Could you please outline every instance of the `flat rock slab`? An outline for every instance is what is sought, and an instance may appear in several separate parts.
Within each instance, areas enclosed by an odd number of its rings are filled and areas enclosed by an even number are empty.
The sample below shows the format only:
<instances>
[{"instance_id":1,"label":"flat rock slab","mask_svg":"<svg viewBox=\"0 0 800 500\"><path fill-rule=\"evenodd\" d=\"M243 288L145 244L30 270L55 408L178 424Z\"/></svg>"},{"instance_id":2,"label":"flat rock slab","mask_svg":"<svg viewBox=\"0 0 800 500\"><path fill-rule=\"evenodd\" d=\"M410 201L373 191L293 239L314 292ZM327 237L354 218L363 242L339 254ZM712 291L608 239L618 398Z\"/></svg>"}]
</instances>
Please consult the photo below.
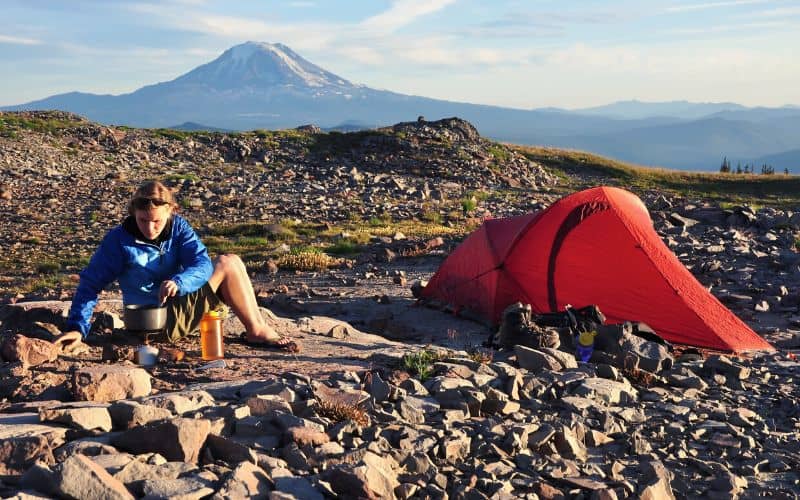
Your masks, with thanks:
<instances>
[{"instance_id":1,"label":"flat rock slab","mask_svg":"<svg viewBox=\"0 0 800 500\"><path fill-rule=\"evenodd\" d=\"M19 413L17 414L0 414L0 441L15 437L23 437L44 435L53 441L56 446L63 443L67 429L60 426L41 425L38 413Z\"/></svg>"},{"instance_id":2,"label":"flat rock slab","mask_svg":"<svg viewBox=\"0 0 800 500\"><path fill-rule=\"evenodd\" d=\"M564 365L555 358L544 352L521 345L515 345L514 350L516 355L517 361L521 368L537 373L543 370L561 371Z\"/></svg>"},{"instance_id":3,"label":"flat rock slab","mask_svg":"<svg viewBox=\"0 0 800 500\"><path fill-rule=\"evenodd\" d=\"M151 391L151 377L146 371L140 368L120 365L96 365L79 369L74 372L72 380L73 388L73 394L76 400L106 402L141 397L149 395Z\"/></svg>"},{"instance_id":4,"label":"flat rock slab","mask_svg":"<svg viewBox=\"0 0 800 500\"><path fill-rule=\"evenodd\" d=\"M212 495L215 491L211 482L200 478L186 477L187 478L145 480L143 483L143 492L146 498L157 499L166 499L197 500Z\"/></svg>"},{"instance_id":5,"label":"flat rock slab","mask_svg":"<svg viewBox=\"0 0 800 500\"><path fill-rule=\"evenodd\" d=\"M166 409L177 415L181 415L207 406L211 406L215 404L214 398L208 392L200 390L187 390L185 391L162 394L148 397L141 400L142 404L160 408Z\"/></svg>"},{"instance_id":6,"label":"flat rock slab","mask_svg":"<svg viewBox=\"0 0 800 500\"><path fill-rule=\"evenodd\" d=\"M628 403L637 401L638 397L638 392L629 382L619 382L601 378L591 378L584 379L573 392L574 395L598 399L609 404Z\"/></svg>"},{"instance_id":7,"label":"flat rock slab","mask_svg":"<svg viewBox=\"0 0 800 500\"><path fill-rule=\"evenodd\" d=\"M64 424L76 429L89 431L97 429L106 433L112 429L112 421L108 410L104 407L89 407L45 408L41 409L39 413L40 420L43 422L54 422Z\"/></svg>"}]
</instances>

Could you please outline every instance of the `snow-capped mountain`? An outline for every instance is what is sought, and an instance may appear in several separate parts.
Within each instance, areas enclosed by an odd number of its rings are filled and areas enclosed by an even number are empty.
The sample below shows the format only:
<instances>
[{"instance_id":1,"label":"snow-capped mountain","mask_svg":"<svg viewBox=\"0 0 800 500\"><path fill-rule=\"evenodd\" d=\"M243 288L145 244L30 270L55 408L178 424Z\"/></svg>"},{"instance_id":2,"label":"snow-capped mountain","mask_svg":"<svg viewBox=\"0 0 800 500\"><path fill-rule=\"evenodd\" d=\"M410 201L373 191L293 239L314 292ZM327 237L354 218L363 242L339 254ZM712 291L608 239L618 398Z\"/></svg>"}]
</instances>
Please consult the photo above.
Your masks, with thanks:
<instances>
[{"instance_id":1,"label":"snow-capped mountain","mask_svg":"<svg viewBox=\"0 0 800 500\"><path fill-rule=\"evenodd\" d=\"M522 144L541 144L581 149L636 163L691 169L717 169L723 155L732 161L797 150L800 146L800 109L744 108L731 104L720 110L720 105L681 103L677 114L675 103L622 102L595 109L570 111L553 109L524 110L455 102L406 95L355 84L310 62L282 44L249 42L230 48L217 58L172 80L143 87L131 93L113 96L73 92L3 109L7 110L56 109L73 112L102 123L146 127L172 127L182 123L196 123L229 130L276 129L312 124L325 128L360 125L365 128L412 120L421 115L430 120L455 116L471 121L484 136Z\"/></svg>"},{"instance_id":2,"label":"snow-capped mountain","mask_svg":"<svg viewBox=\"0 0 800 500\"><path fill-rule=\"evenodd\" d=\"M279 43L274 44L255 42L248 42L233 47L224 52L220 57L177 78L172 83L178 85L188 85L192 84L203 85L218 90L233 90L249 88L265 88L275 86L294 86L306 89L329 90L340 90L351 89L355 87L352 83L311 63L297 54L288 47Z\"/></svg>"}]
</instances>

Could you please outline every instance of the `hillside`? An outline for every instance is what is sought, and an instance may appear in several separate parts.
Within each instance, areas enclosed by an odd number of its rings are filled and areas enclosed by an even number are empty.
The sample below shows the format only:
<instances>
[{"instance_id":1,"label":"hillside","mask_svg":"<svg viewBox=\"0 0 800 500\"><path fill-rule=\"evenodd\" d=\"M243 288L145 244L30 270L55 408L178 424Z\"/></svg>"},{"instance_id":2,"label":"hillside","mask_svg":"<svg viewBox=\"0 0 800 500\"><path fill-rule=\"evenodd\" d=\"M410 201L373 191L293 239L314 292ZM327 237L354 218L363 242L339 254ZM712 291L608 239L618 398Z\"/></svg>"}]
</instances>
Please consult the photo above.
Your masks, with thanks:
<instances>
[{"instance_id":1,"label":"hillside","mask_svg":"<svg viewBox=\"0 0 800 500\"><path fill-rule=\"evenodd\" d=\"M670 498L791 497L799 484L797 350L800 346L800 222L798 177L701 174L643 168L576 151L500 144L481 137L473 125L461 119L405 122L374 130L328 134L315 127L234 133L107 127L67 113L0 113L0 466L0 496L85 497L88 490L103 498L459 498ZM624 186L640 195L658 236L706 289L778 350L732 354L664 343L639 321L596 326L595 349L588 362L576 361L572 330L535 316L526 321L513 306L500 329L444 305L417 301L415 295L462 239L488 217L518 215L541 209L578 189L605 184ZM234 251L246 262L265 321L304 347L299 354L248 346L239 337L245 326L231 314L223 321L225 359L204 362L196 336L169 345L123 327L119 289L113 286L101 293L90 334L78 350L57 350L50 342L63 323L78 276L102 236L123 218L130 193L145 178L159 178L174 189L183 214L199 232L212 255ZM147 342L160 351L157 364L136 364L135 351ZM642 308L659 309L638 288ZM518 335L513 347L496 344L506 335ZM624 283L626 262L619 262L619 280Z\"/></svg>"},{"instance_id":2,"label":"hillside","mask_svg":"<svg viewBox=\"0 0 800 500\"><path fill-rule=\"evenodd\" d=\"M636 167L581 152L500 144L482 138L470 123L457 119L409 122L370 131L324 133L313 127L275 131L260 130L240 133L107 127L67 113L0 113L0 165L4 166L0 184L5 202L1 212L8 225L2 244L2 266L11 271L3 278L12 282L14 277L30 279L44 268L60 271L45 274L44 282L79 269L105 230L122 218L126 196L144 178L160 178L174 187L186 213L211 236L211 247L225 248L231 245L224 237L229 228L251 224L333 225L342 228L374 225L376 232L405 227L412 221L462 234L471 221L490 214L495 217L518 214L547 204L560 195L584 187L605 184L630 188L644 197L653 192L703 198L729 204L736 203L793 207L800 203L800 176L781 176L700 174ZM262 250L247 255L252 261L264 263L271 254Z\"/></svg>"}]
</instances>

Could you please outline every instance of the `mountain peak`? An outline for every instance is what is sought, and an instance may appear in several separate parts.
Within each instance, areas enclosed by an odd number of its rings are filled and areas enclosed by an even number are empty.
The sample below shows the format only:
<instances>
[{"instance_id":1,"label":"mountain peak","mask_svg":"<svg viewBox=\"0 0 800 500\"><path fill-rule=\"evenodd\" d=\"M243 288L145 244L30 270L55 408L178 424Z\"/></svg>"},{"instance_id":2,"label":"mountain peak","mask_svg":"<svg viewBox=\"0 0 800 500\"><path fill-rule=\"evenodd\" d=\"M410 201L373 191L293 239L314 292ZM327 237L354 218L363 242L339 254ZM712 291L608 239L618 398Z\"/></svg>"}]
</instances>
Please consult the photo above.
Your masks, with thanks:
<instances>
[{"instance_id":1,"label":"mountain peak","mask_svg":"<svg viewBox=\"0 0 800 500\"><path fill-rule=\"evenodd\" d=\"M199 84L222 90L246 88L265 88L277 86L286 86L297 87L301 89L348 88L355 87L352 83L311 63L283 44L249 41L230 48L215 60L197 68L175 80L176 83L189 84Z\"/></svg>"}]
</instances>

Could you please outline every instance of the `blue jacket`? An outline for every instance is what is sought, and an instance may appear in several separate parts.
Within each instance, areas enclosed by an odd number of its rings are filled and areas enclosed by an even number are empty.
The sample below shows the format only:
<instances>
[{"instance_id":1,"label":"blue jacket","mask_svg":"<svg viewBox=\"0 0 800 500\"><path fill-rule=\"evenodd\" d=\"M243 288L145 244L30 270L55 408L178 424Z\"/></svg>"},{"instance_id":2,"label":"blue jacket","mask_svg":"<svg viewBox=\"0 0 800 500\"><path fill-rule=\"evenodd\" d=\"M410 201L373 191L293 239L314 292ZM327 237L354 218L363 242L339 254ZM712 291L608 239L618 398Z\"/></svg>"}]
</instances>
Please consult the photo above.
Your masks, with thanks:
<instances>
[{"instance_id":1,"label":"blue jacket","mask_svg":"<svg viewBox=\"0 0 800 500\"><path fill-rule=\"evenodd\" d=\"M191 293L202 287L212 275L213 267L206 248L188 222L178 215L173 215L171 223L171 234L158 244L148 243L137 238L121 225L108 232L86 268L80 273L80 281L71 306L67 322L67 330L79 330L85 338L89 330L91 316L97 301L98 293L115 280L119 282L125 304L157 305L160 286L164 280L173 280L178 286L180 295Z\"/></svg>"}]
</instances>

